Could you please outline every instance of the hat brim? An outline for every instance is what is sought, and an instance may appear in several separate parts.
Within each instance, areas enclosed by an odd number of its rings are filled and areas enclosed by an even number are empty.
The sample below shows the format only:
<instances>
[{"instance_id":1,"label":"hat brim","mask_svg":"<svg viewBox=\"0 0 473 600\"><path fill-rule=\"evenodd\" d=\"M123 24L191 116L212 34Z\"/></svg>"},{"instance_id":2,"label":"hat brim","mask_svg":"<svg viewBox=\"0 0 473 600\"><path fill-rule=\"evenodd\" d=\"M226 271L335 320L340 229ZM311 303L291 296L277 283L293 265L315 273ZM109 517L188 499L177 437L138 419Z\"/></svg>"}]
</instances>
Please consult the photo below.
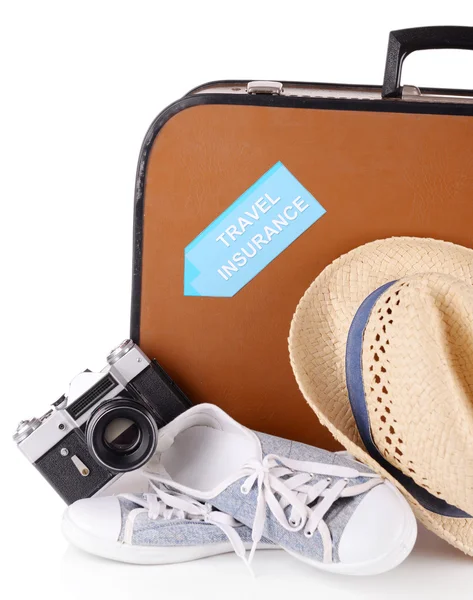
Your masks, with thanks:
<instances>
[{"instance_id":1,"label":"hat brim","mask_svg":"<svg viewBox=\"0 0 473 600\"><path fill-rule=\"evenodd\" d=\"M467 554L473 556L473 519L453 518L435 514L422 507L401 485L366 452L359 436L351 410L345 379L345 351L349 328L360 305L369 294L387 282L411 275L430 272L448 274L473 285L473 250L444 241L422 238L398 237L372 242L357 248L339 258L325 269L314 281L301 300L294 315L289 336L289 349L291 362L297 382L305 398L320 420L343 446L357 458L397 486L405 495L419 519L425 526L444 539Z\"/></svg>"}]
</instances>

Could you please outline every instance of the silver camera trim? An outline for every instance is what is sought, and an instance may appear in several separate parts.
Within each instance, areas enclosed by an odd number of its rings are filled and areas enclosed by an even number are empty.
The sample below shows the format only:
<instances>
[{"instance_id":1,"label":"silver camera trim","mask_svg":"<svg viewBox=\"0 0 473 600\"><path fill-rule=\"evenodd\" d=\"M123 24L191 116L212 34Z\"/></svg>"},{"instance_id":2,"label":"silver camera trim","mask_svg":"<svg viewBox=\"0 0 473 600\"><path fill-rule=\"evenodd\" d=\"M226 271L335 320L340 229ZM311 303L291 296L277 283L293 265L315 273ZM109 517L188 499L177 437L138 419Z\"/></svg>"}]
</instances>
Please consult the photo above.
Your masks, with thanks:
<instances>
[{"instance_id":1,"label":"silver camera trim","mask_svg":"<svg viewBox=\"0 0 473 600\"><path fill-rule=\"evenodd\" d=\"M59 406L54 406L44 415L40 419L34 418L27 421L21 421L13 438L20 449L30 462L34 463L49 451L75 428L79 428L89 419L90 415L96 408L97 404L92 406L75 421L67 411L68 407L74 404L87 390L76 397L69 398ZM133 379L149 366L151 360L136 346L132 340L125 340L110 353L108 359L109 363L97 375L102 376L95 379L94 384L110 374L117 385L97 402L101 403L113 398ZM74 379L80 378L83 373L79 373Z\"/></svg>"},{"instance_id":2,"label":"silver camera trim","mask_svg":"<svg viewBox=\"0 0 473 600\"><path fill-rule=\"evenodd\" d=\"M74 429L78 426L71 416L64 410L54 410L50 416L25 439L17 445L30 462L34 463Z\"/></svg>"}]
</instances>

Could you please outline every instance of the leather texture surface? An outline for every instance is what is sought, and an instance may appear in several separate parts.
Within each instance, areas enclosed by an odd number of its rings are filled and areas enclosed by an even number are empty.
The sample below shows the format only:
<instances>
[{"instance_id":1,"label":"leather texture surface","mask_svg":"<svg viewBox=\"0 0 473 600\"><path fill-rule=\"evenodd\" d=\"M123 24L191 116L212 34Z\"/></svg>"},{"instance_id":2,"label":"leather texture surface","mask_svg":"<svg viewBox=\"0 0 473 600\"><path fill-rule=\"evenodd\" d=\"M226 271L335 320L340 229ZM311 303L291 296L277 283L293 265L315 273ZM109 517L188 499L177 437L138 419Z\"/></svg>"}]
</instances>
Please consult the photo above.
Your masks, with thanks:
<instances>
[{"instance_id":1,"label":"leather texture surface","mask_svg":"<svg viewBox=\"0 0 473 600\"><path fill-rule=\"evenodd\" d=\"M141 310L140 315L140 346L148 355L156 358L194 403L206 401L217 404L244 425L260 431L330 449L338 448L330 433L321 426L298 390L288 359L287 338L292 315L301 296L321 270L341 254L369 241L396 235L432 237L471 247L473 212L473 121L471 117L251 106L206 105L189 108L173 116L158 133L150 153L145 180ZM281 161L328 212L232 298L185 297L183 293L184 248L277 161Z\"/></svg>"},{"instance_id":2,"label":"leather texture surface","mask_svg":"<svg viewBox=\"0 0 473 600\"><path fill-rule=\"evenodd\" d=\"M67 504L71 504L77 500L93 496L115 477L113 473L95 461L90 454L83 434L81 430L75 428L41 457L37 461L35 465L42 475L53 487ZM71 459L75 456L83 462L89 470L89 475L82 476ZM69 452L67 456L62 456L60 451L65 447Z\"/></svg>"}]
</instances>

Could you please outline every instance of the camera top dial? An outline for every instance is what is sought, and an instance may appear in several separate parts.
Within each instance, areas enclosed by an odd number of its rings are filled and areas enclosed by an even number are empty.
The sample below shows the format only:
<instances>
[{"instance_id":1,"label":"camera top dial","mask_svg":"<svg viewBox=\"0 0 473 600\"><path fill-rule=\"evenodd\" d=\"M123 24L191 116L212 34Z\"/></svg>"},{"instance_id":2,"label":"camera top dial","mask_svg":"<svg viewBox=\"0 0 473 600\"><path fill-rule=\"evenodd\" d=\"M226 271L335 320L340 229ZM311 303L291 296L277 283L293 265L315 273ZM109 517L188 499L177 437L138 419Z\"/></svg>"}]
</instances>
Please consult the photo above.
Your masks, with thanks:
<instances>
[{"instance_id":1,"label":"camera top dial","mask_svg":"<svg viewBox=\"0 0 473 600\"><path fill-rule=\"evenodd\" d=\"M13 435L13 439L17 444L24 440L36 429L41 425L41 421L35 417L28 420L22 420L18 425L15 434Z\"/></svg>"},{"instance_id":2,"label":"camera top dial","mask_svg":"<svg viewBox=\"0 0 473 600\"><path fill-rule=\"evenodd\" d=\"M107 361L110 366L114 364L132 349L135 345L133 341L129 339L126 339L119 345L111 351L107 357Z\"/></svg>"}]
</instances>

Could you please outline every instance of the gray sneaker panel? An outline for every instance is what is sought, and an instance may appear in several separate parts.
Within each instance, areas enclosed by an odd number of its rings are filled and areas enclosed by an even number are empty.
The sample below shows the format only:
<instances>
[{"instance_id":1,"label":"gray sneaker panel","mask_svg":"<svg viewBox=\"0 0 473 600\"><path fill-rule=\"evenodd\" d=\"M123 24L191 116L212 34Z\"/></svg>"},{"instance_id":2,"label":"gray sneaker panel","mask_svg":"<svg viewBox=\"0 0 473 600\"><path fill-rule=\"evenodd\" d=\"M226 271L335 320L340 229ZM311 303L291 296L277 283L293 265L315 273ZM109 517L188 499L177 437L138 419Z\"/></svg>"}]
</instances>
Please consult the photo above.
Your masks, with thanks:
<instances>
[{"instance_id":1,"label":"gray sneaker panel","mask_svg":"<svg viewBox=\"0 0 473 600\"><path fill-rule=\"evenodd\" d=\"M165 547L190 546L200 546L210 544L228 543L228 538L220 528L212 523L208 523L203 520L191 519L180 519L176 518L168 519L163 518L151 519L146 509L134 516L131 545ZM118 497L122 513L122 522L119 540L123 542L126 523L132 510L143 508L125 497ZM240 525L234 529L245 544L251 542L251 531L246 525ZM270 545L274 544L267 539L263 537L260 543Z\"/></svg>"},{"instance_id":2,"label":"gray sneaker panel","mask_svg":"<svg viewBox=\"0 0 473 600\"><path fill-rule=\"evenodd\" d=\"M262 445L263 455L272 454L297 460L324 463L354 468L362 472L372 473L369 468L342 454L338 454L321 449L257 432ZM291 532L282 527L266 506L266 520L264 530L264 535L286 549L312 559L322 561L323 557L323 545L321 537L317 530L311 538L306 537L303 530L296 532ZM255 484L249 494L245 495L241 491L241 486L246 480L242 479L229 486L226 490L210 501L212 505L222 511L232 515L236 519L251 528L254 521L257 501L257 485ZM339 562L338 547L343 531L355 510L366 494L359 494L355 496L337 500L325 516L324 520L330 531L333 545L333 562ZM314 484L325 476L316 475L309 484ZM367 482L367 478L361 477L356 479L356 484ZM290 507L286 511L286 516L290 515ZM334 482L340 478L332 477Z\"/></svg>"}]
</instances>

